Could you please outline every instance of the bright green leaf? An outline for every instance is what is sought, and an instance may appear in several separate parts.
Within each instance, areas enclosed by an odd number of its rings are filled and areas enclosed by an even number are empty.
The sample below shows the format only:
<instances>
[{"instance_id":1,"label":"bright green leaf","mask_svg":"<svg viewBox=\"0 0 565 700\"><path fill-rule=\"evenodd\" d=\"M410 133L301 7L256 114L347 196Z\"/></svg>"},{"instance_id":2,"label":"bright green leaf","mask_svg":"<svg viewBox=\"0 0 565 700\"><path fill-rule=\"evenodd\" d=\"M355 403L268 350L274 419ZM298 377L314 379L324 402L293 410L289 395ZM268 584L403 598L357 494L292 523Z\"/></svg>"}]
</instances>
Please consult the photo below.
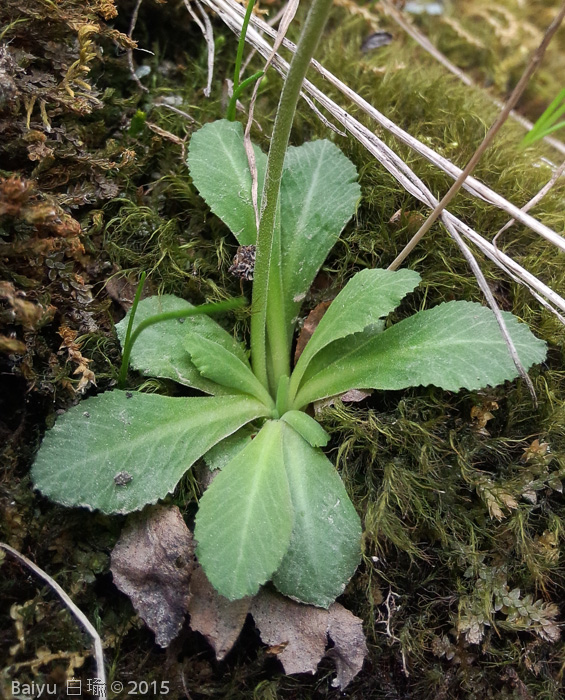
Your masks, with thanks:
<instances>
[{"instance_id":1,"label":"bright green leaf","mask_svg":"<svg viewBox=\"0 0 565 700\"><path fill-rule=\"evenodd\" d=\"M309 444L315 447L321 447L326 445L330 439L329 435L316 420L302 411L290 410L285 413L281 418L284 422L293 427L295 431L301 435Z\"/></svg>"},{"instance_id":2,"label":"bright green leaf","mask_svg":"<svg viewBox=\"0 0 565 700\"><path fill-rule=\"evenodd\" d=\"M356 168L336 146L327 140L319 140L288 149L285 158L281 189L281 263L282 281L285 298L285 322L290 331L301 304L317 273L347 223L354 214L360 195Z\"/></svg>"},{"instance_id":3,"label":"bright green leaf","mask_svg":"<svg viewBox=\"0 0 565 700\"><path fill-rule=\"evenodd\" d=\"M252 181L243 139L243 128L241 123L219 120L204 126L192 135L187 162L193 182L211 209L230 229L237 239L240 245L254 245L256 240L256 222L252 199ZM258 201L260 205L263 187L267 157L257 146L253 145L258 175Z\"/></svg>"},{"instance_id":4,"label":"bright green leaf","mask_svg":"<svg viewBox=\"0 0 565 700\"><path fill-rule=\"evenodd\" d=\"M211 318L205 315L188 317L183 320L169 320L151 326L141 333L131 352L130 363L133 368L147 376L170 378L184 385L196 388L206 393L220 395L234 392L202 376L193 363L184 346L185 337L193 331L214 341L246 363L247 359L245 351L237 341ZM160 313L194 307L188 302L174 295L152 296L141 301L138 306L132 330L144 319ZM129 312L124 319L115 326L120 342L124 343L129 317Z\"/></svg>"},{"instance_id":5,"label":"bright green leaf","mask_svg":"<svg viewBox=\"0 0 565 700\"><path fill-rule=\"evenodd\" d=\"M348 352L345 348L322 370L305 382L294 403L299 408L315 400L341 393L353 388L371 388L385 390L395 390L413 386L432 384L455 392L462 388L475 389L497 385L518 375L491 309L476 303L457 301L442 304L432 309L420 312L371 337ZM511 313L503 313L504 319L523 365L526 369L545 360L546 344L534 336L526 325L520 323Z\"/></svg>"},{"instance_id":6,"label":"bright green leaf","mask_svg":"<svg viewBox=\"0 0 565 700\"><path fill-rule=\"evenodd\" d=\"M327 608L343 590L359 564L361 552L361 523L335 468L318 448L311 447L291 426L285 425L283 429L284 463L287 471L294 514L294 525L289 548L273 579L276 586L281 593L302 602Z\"/></svg>"},{"instance_id":7,"label":"bright green leaf","mask_svg":"<svg viewBox=\"0 0 565 700\"><path fill-rule=\"evenodd\" d=\"M293 524L293 515L286 470L283 461L281 421L268 421L247 447L219 472L202 497L196 518L195 537L198 543L197 556L209 580L220 594L231 600L255 594L261 585L271 578L288 548Z\"/></svg>"},{"instance_id":8,"label":"bright green leaf","mask_svg":"<svg viewBox=\"0 0 565 700\"><path fill-rule=\"evenodd\" d=\"M351 279L330 305L301 355L294 371L293 388L296 388L310 361L317 353L336 340L358 333L375 324L396 308L404 296L413 290L418 284L421 278L416 272L409 270L391 271L383 269L367 269L359 272Z\"/></svg>"},{"instance_id":9,"label":"bright green leaf","mask_svg":"<svg viewBox=\"0 0 565 700\"><path fill-rule=\"evenodd\" d=\"M173 397L115 390L88 399L73 407L58 419L53 428L46 433L32 470L33 483L44 495L66 506L82 506L108 513L127 513L154 503L173 491L181 477L194 462L222 439L232 434L243 425L267 413L261 403L248 397Z\"/></svg>"},{"instance_id":10,"label":"bright green leaf","mask_svg":"<svg viewBox=\"0 0 565 700\"><path fill-rule=\"evenodd\" d=\"M189 354L193 363L201 375L226 388L251 395L262 401L267 406L274 408L274 402L267 391L252 372L246 360L245 362L215 339L208 339L194 330L186 334L184 341L184 347Z\"/></svg>"}]
</instances>

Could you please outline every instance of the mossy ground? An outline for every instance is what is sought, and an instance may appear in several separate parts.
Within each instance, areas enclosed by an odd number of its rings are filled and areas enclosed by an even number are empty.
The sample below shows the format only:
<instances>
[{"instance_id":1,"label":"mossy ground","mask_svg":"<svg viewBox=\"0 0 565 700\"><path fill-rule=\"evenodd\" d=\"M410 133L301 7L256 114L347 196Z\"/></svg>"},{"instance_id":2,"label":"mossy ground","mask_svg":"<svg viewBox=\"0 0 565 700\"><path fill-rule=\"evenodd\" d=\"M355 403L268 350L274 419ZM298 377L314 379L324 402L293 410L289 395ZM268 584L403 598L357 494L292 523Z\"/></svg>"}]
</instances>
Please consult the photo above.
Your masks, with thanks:
<instances>
[{"instance_id":1,"label":"mossy ground","mask_svg":"<svg viewBox=\"0 0 565 700\"><path fill-rule=\"evenodd\" d=\"M143 3L135 38L155 55L134 52L135 60L151 68L143 94L128 75L125 37L134 3L122 2L115 18L111 1L9 2L0 11L10 50L24 73L0 61L4 93L16 92L0 105L1 176L23 180L2 185L0 276L31 303L25 314L5 298L1 316L4 337L25 344L25 352L1 355L3 472L0 483L1 537L50 572L94 622L105 641L110 680L171 682L170 698L334 698L329 664L314 677L283 677L249 626L227 661L218 665L201 637L186 630L168 651L161 651L111 581L108 558L124 519L59 508L32 492L28 472L42 434L61 410L78 400L77 356L59 347L66 328L74 332L102 391L115 379L120 351L112 327L131 288L107 286L109 278L134 281L146 269L152 292L176 293L195 302L238 296L242 286L227 272L236 247L226 228L209 213L192 186L183 159L183 143L197 126L224 114L223 79L231 74L236 41L217 20L215 80L211 99L203 98L207 49L181 3ZM330 449L365 524L365 558L342 601L365 621L371 658L345 694L354 698L562 698L565 646L557 636L552 605L565 606L562 550L565 516L560 480L565 472L564 328L527 293L478 256L501 306L514 312L550 345L546 365L531 371L540 404L535 409L523 383L517 382L483 392L451 394L432 388L375 394L358 406L339 403L324 411L323 424L332 435ZM461 166L477 146L497 110L481 91L504 97L559 3L456 1L444 19L419 17L420 26L456 64L469 71L481 87L469 89L448 73L381 15L381 27L394 33L392 45L364 55L359 47L372 28L363 18L336 7L319 57L325 65L400 125ZM11 680L62 683L66 673L92 677L91 661L76 654L89 645L53 594L7 556L0 576L0 681L9 698ZM302 104L292 137L294 144L315 137L333 138L358 167L364 197L356 217L333 251L306 304L312 307L362 267L386 266L408 240L425 210L353 140L333 136ZM475 282L459 252L440 225L435 227L407 261L424 276L422 286L399 308L396 318L451 298L482 299ZM520 151L521 126L509 123L479 165L476 175L514 203L522 206L550 177L543 157L560 157L543 144ZM517 260L564 295L564 256L519 225L507 233L504 244ZM565 35L562 29L524 100L522 110L533 119L562 86ZM502 212L461 193L449 208L488 239L508 220ZM276 74L267 76L256 109L263 131L253 136L265 149L281 84ZM436 194L446 192L448 179L385 133L383 138L401 154ZM534 214L557 231L565 229L563 181L539 205ZM192 499L196 484L187 478L174 498L181 505ZM248 310L230 319L237 335L246 335ZM191 115L195 123L154 102L166 101ZM172 388L146 381L147 390ZM398 223L389 222L396 211L404 211Z\"/></svg>"}]
</instances>

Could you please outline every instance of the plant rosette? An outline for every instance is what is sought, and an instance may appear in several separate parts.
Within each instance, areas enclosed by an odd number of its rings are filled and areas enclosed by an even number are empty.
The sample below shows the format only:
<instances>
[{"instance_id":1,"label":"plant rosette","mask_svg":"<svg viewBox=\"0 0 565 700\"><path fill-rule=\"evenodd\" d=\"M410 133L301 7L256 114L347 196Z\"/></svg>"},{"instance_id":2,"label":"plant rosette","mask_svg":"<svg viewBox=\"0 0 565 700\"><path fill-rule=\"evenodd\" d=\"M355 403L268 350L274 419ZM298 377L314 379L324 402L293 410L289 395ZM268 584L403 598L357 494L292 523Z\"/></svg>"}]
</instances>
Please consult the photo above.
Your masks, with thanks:
<instances>
[{"instance_id":1,"label":"plant rosette","mask_svg":"<svg viewBox=\"0 0 565 700\"><path fill-rule=\"evenodd\" d=\"M149 297L139 303L132 327L157 314L169 313L169 319L146 328L131 350L130 366L144 375L167 378L210 395L178 398L116 389L83 401L60 417L45 437L33 469L34 485L50 498L67 506L82 506L108 513L131 513L170 495L186 471L202 456L217 474L200 500L195 527L198 559L217 592L231 600L254 595L270 579L281 593L299 601L327 608L344 589L361 559L361 521L333 464L322 451L329 437L320 424L305 412L310 403L354 389L396 390L430 384L452 391L495 386L518 375L492 312L479 304L463 301L446 302L387 327L384 320L419 283L419 274L410 270L365 269L354 274L328 308L291 373L290 350L300 305L325 259L355 211L360 193L355 167L334 144L322 139L286 150L269 272L266 318L266 382L253 371L246 348L207 315L191 315L196 308L176 296ZM192 180L214 213L230 228L241 246L255 245L257 233L250 174L241 124L221 119L203 127L192 136L188 159ZM510 313L503 316L522 363L527 368L544 360L547 347ZM255 146L259 193L263 190L267 157ZM131 312L116 328L122 344L125 340ZM186 319L170 318L172 311Z\"/></svg>"}]
</instances>

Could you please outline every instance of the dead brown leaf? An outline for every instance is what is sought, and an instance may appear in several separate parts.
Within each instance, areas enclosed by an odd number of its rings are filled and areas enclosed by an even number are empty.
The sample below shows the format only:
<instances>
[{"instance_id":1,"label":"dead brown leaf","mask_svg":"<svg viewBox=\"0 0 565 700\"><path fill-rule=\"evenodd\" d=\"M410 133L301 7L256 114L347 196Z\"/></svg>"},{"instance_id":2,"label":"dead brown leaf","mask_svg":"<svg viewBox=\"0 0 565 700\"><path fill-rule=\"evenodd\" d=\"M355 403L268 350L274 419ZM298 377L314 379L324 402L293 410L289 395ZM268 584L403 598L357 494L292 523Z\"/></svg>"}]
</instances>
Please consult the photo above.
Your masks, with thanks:
<instances>
[{"instance_id":1,"label":"dead brown leaf","mask_svg":"<svg viewBox=\"0 0 565 700\"><path fill-rule=\"evenodd\" d=\"M295 365L306 346L306 345L316 329L323 316L331 304L331 300L321 302L310 312L305 321L298 338L294 358Z\"/></svg>"},{"instance_id":2,"label":"dead brown leaf","mask_svg":"<svg viewBox=\"0 0 565 700\"><path fill-rule=\"evenodd\" d=\"M111 568L116 586L130 598L137 612L155 633L157 644L166 648L180 631L188 608L189 582L194 565L194 546L191 532L187 528L178 507L155 506L130 519L112 553Z\"/></svg>"},{"instance_id":3,"label":"dead brown leaf","mask_svg":"<svg viewBox=\"0 0 565 700\"><path fill-rule=\"evenodd\" d=\"M190 582L190 597L188 608L190 615L190 627L203 635L214 650L217 659L221 660L229 653L239 636L249 610L251 599L247 598L231 601L218 594L209 582L200 566L195 567Z\"/></svg>"},{"instance_id":4,"label":"dead brown leaf","mask_svg":"<svg viewBox=\"0 0 565 700\"><path fill-rule=\"evenodd\" d=\"M277 655L283 666L285 673L315 673L318 664L324 655L327 643L327 628L328 610L301 604L262 588L253 600L250 610L263 642L268 645L271 649L280 645L283 651Z\"/></svg>"},{"instance_id":5,"label":"dead brown leaf","mask_svg":"<svg viewBox=\"0 0 565 700\"><path fill-rule=\"evenodd\" d=\"M360 671L367 651L361 620L337 602L329 610L299 603L263 587L255 597L231 601L220 596L208 581L203 570L195 561L192 533L188 530L177 507L156 506L143 513L131 518L112 554L111 570L117 587L129 596L137 612L155 633L157 643L167 647L181 629L185 613L190 612L190 627L203 635L213 649L218 660L224 659L237 641L248 613L252 615L262 640L268 647L266 654L279 658L286 674L315 673L323 656L333 659L338 674L332 685L343 690ZM329 639L333 641L333 647L326 652Z\"/></svg>"},{"instance_id":6,"label":"dead brown leaf","mask_svg":"<svg viewBox=\"0 0 565 700\"><path fill-rule=\"evenodd\" d=\"M419 212L399 209L393 214L388 223L390 224L395 228L405 228L409 231L418 229L422 224L424 220L423 215Z\"/></svg>"},{"instance_id":7,"label":"dead brown leaf","mask_svg":"<svg viewBox=\"0 0 565 700\"><path fill-rule=\"evenodd\" d=\"M334 646L325 654L334 660L337 672L337 676L332 685L343 690L361 670L365 658L368 652L361 619L357 617L339 603L333 603L329 609L328 635L334 641Z\"/></svg>"},{"instance_id":8,"label":"dead brown leaf","mask_svg":"<svg viewBox=\"0 0 565 700\"><path fill-rule=\"evenodd\" d=\"M333 685L343 690L361 669L367 650L361 619L356 617L339 603L335 603L327 610L308 605L301 604L263 588L252 601L250 610L263 642L269 646L267 652L278 657L283 666L285 673L315 673L319 662L325 656L332 658L336 664L337 678L333 681ZM334 646L326 652L328 637L332 639Z\"/></svg>"},{"instance_id":9,"label":"dead brown leaf","mask_svg":"<svg viewBox=\"0 0 565 700\"><path fill-rule=\"evenodd\" d=\"M314 402L314 413L317 415L321 413L325 408L334 405L336 400L338 398L344 403L349 403L360 402L369 397L373 393L370 389L369 391L356 389L352 389L338 396L333 396Z\"/></svg>"},{"instance_id":10,"label":"dead brown leaf","mask_svg":"<svg viewBox=\"0 0 565 700\"><path fill-rule=\"evenodd\" d=\"M136 286L131 283L126 277L113 276L108 279L106 283L105 288L109 296L122 307L123 310L127 312L132 306L136 291Z\"/></svg>"}]
</instances>

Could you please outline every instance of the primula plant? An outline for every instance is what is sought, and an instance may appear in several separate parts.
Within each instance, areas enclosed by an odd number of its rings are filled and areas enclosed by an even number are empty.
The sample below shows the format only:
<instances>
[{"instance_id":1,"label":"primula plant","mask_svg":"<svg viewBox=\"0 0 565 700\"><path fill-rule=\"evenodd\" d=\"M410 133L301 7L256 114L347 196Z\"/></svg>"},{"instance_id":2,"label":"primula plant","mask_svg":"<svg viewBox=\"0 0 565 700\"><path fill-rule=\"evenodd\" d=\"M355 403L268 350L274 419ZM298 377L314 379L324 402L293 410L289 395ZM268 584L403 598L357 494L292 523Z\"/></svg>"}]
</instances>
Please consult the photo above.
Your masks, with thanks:
<instances>
[{"instance_id":1,"label":"primula plant","mask_svg":"<svg viewBox=\"0 0 565 700\"><path fill-rule=\"evenodd\" d=\"M355 388L385 390L432 384L451 391L495 385L518 375L492 312L479 304L459 301L438 305L388 327L385 319L418 284L420 276L411 270L364 269L354 274L329 307L296 364L291 368L293 337L302 302L322 264L355 211L360 195L355 168L332 142L321 140L287 149L289 132L302 80L329 8L328 0L314 0L282 93L268 157L254 146L261 216L256 217L252 194L253 182L240 123L222 120L204 126L192 136L188 159L191 178L212 211L231 229L240 246L256 246L250 338L250 361L247 349L208 315L194 315L204 310L174 296L151 297L140 302L134 319L132 312L116 327L126 355L130 352L132 335L143 327L129 357L132 367L145 375L172 379L210 396L172 397L118 389L87 399L61 416L44 440L33 469L34 483L45 495L68 506L83 506L109 513L130 513L167 496L197 459L203 457L216 474L199 503L195 526L198 559L216 590L230 600L252 595L270 579L281 593L303 602L328 608L353 574L361 558L361 523L336 470L322 450L329 440L324 428L307 412L311 403ZM508 312L504 319L524 367L543 361L546 347Z\"/></svg>"}]
</instances>

